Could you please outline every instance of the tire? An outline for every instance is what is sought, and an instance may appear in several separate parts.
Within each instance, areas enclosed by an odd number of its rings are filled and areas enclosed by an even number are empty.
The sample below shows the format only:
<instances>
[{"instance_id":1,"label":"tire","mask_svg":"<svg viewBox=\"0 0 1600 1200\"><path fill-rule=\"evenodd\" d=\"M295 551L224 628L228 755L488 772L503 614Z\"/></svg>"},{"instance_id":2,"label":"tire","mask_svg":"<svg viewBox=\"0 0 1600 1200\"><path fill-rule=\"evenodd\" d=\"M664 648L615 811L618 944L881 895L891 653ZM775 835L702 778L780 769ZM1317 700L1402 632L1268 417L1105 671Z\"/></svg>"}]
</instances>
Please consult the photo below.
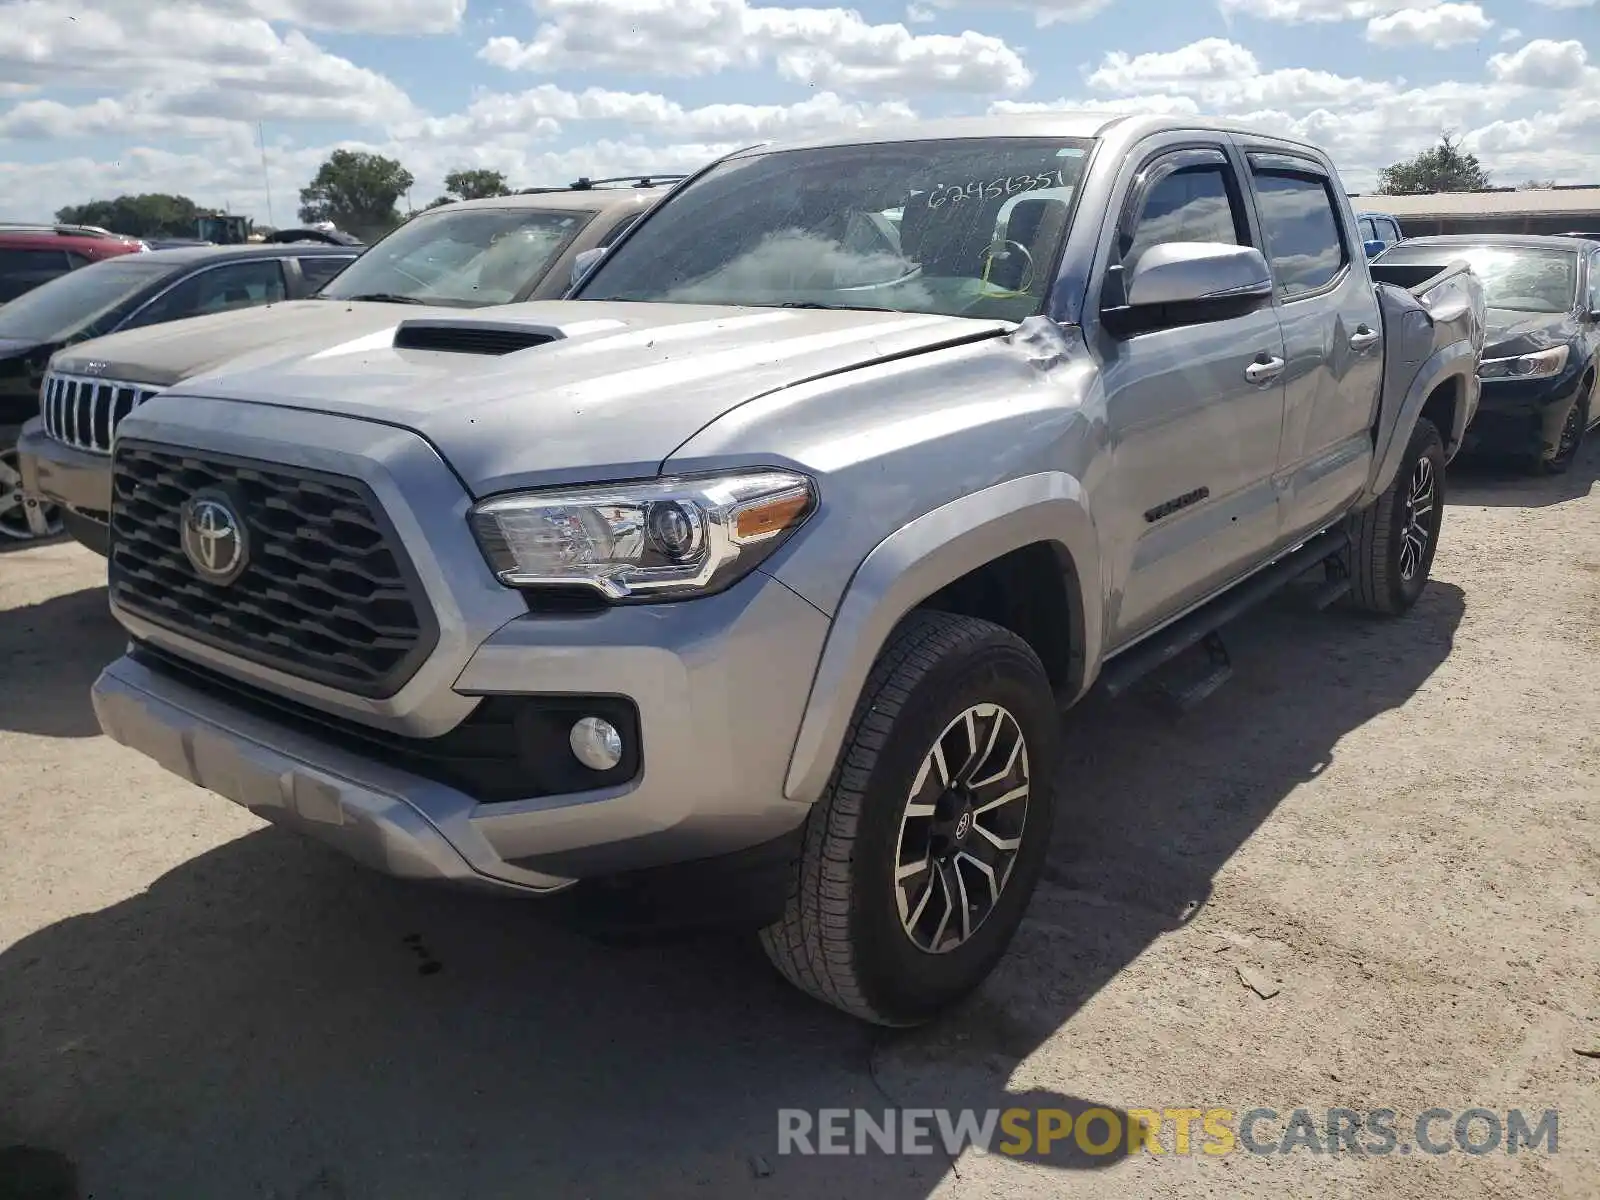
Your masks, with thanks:
<instances>
[{"instance_id":1,"label":"tire","mask_svg":"<svg viewBox=\"0 0 1600 1200\"><path fill-rule=\"evenodd\" d=\"M800 990L863 1020L889 1027L922 1023L977 987L1001 958L1023 917L1048 852L1053 816L1052 780L1057 763L1059 719L1048 677L1033 650L1016 635L984 620L920 610L901 623L880 655L857 704L844 749L826 790L809 815L783 918L760 933L763 947L776 968ZM946 793L929 816L921 811L939 790L939 760L954 771L957 753L982 744L968 775L978 799L959 802ZM943 895L967 896L971 934L953 945L961 910L952 899L941 939L936 918ZM952 803L989 811L965 829ZM903 879L896 866L921 859L932 865ZM1009 859L992 843L1021 839ZM998 882L997 897L985 886L991 873ZM937 744L943 755L923 774ZM971 865L973 856L985 859L986 872ZM1010 744L1020 740L1022 752L1011 757ZM1009 756L1010 771L994 775Z\"/></svg>"},{"instance_id":2,"label":"tire","mask_svg":"<svg viewBox=\"0 0 1600 1200\"><path fill-rule=\"evenodd\" d=\"M1347 561L1352 587L1346 604L1355 610L1385 616L1398 616L1408 611L1419 599L1427 583L1444 515L1446 462L1441 434L1431 421L1423 417L1415 425L1396 476L1386 491L1371 505L1349 517L1347 526L1351 541ZM1411 502L1426 482L1432 506L1425 512L1415 514ZM1416 547L1418 533L1425 534L1421 548Z\"/></svg>"},{"instance_id":3,"label":"tire","mask_svg":"<svg viewBox=\"0 0 1600 1200\"><path fill-rule=\"evenodd\" d=\"M1559 475L1567 472L1581 450L1591 417L1591 405L1594 398L1595 382L1591 379L1583 381L1558 437L1558 443L1554 451L1548 454L1541 452L1536 461L1536 472L1543 475Z\"/></svg>"}]
</instances>

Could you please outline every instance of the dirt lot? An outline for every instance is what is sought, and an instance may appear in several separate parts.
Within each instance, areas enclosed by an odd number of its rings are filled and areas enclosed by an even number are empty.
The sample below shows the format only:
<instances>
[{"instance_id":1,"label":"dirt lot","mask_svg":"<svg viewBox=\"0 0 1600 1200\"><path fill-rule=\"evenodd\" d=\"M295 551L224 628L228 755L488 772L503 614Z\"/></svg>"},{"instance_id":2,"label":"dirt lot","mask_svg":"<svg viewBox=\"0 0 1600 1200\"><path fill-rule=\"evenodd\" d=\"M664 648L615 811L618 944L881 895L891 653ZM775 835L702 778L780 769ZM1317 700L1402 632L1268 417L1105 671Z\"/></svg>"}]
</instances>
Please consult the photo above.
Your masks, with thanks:
<instances>
[{"instance_id":1,"label":"dirt lot","mask_svg":"<svg viewBox=\"0 0 1600 1200\"><path fill-rule=\"evenodd\" d=\"M1051 874L1005 966L973 1003L928 1030L890 1036L852 1024L783 987L747 940L715 938L625 949L596 946L523 905L406 887L373 876L182 783L98 735L85 690L122 641L107 615L99 560L63 544L0 555L0 1142L51 1150L0 1166L0 1195L73 1195L46 1177L73 1165L82 1197L439 1200L458 1197L873 1197L1571 1197L1600 1195L1600 1059L1600 977L1600 446L1566 480L1527 482L1480 470L1456 479L1434 583L1413 615L1388 625L1313 614L1288 596L1229 631L1238 675L1207 707L1178 722L1139 702L1075 712ZM956 1107L1398 1109L1401 1135L1423 1109L1559 1110L1558 1153L1092 1155L1058 1150L1048 1160L777 1156L777 1109L892 1105Z\"/></svg>"}]
</instances>

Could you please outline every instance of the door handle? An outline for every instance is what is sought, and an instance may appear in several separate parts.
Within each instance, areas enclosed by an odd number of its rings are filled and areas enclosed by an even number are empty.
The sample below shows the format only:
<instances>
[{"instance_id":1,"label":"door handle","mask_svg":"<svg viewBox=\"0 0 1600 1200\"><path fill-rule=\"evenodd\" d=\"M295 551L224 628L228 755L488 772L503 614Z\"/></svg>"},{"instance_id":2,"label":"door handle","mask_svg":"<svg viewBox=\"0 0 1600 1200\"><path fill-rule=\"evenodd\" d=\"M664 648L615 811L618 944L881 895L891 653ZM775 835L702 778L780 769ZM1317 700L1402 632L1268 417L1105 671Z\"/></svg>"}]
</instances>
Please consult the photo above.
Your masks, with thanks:
<instances>
[{"instance_id":1,"label":"door handle","mask_svg":"<svg viewBox=\"0 0 1600 1200\"><path fill-rule=\"evenodd\" d=\"M1276 357L1258 359L1247 366L1244 373L1247 381L1253 384L1262 384L1272 381L1281 374L1285 366L1285 359Z\"/></svg>"},{"instance_id":2,"label":"door handle","mask_svg":"<svg viewBox=\"0 0 1600 1200\"><path fill-rule=\"evenodd\" d=\"M1373 346L1380 340L1381 334L1361 324L1349 339L1349 344L1352 349L1358 352L1363 352Z\"/></svg>"}]
</instances>

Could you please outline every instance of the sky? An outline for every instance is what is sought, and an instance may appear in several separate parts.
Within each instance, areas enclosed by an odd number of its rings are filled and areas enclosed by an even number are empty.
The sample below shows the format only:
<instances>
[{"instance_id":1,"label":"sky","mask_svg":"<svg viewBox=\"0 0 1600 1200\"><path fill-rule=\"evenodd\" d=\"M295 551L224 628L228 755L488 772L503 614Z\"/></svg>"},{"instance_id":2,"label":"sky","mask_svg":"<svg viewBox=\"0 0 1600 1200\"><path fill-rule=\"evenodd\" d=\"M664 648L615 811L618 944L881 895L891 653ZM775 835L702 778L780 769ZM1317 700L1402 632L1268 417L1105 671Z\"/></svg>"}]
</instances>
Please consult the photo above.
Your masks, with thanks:
<instances>
[{"instance_id":1,"label":"sky","mask_svg":"<svg viewBox=\"0 0 1600 1200\"><path fill-rule=\"evenodd\" d=\"M1479 155L1497 185L1535 178L1600 185L1600 0L869 0L853 8L798 7L730 0L0 0L0 220L46 219L61 205L133 192L168 191L282 225L293 219L299 192L332 148L368 149L400 159L417 179L410 200L423 206L454 168L496 168L518 187L632 172L686 170L743 145L920 117L1062 108L1220 115L1303 136L1331 152L1349 190L1371 190L1380 167L1424 148L1448 130Z\"/></svg>"}]
</instances>

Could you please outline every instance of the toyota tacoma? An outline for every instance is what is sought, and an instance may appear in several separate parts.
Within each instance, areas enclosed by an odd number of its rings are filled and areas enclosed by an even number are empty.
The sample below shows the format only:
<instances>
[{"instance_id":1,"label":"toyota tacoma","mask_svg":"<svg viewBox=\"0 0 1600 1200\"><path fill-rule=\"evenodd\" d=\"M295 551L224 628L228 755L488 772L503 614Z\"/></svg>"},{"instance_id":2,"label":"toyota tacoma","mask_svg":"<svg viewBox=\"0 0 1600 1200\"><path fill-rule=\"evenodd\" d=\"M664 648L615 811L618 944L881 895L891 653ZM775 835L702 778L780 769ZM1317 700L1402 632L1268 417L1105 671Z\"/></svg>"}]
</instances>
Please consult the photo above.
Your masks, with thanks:
<instances>
[{"instance_id":1,"label":"toyota tacoma","mask_svg":"<svg viewBox=\"0 0 1600 1200\"><path fill-rule=\"evenodd\" d=\"M814 996L878 1024L924 1021L981 982L1016 931L1045 861L1055 812L1060 711L1097 685L1115 694L1206 649L1222 670L1218 627L1278 586L1308 575L1315 600L1393 618L1420 598L1441 530L1445 467L1474 412L1485 308L1474 275L1453 264L1406 288L1374 281L1343 185L1317 148L1228 125L1151 116L1057 115L947 122L732 153L690 178L582 273L568 299L417 318L337 350L260 356L157 394L123 420L112 454L110 599L132 642L92 689L102 728L183 777L390 874L530 894L570 891L643 918L703 904L754 927L781 973Z\"/></svg>"}]
</instances>

